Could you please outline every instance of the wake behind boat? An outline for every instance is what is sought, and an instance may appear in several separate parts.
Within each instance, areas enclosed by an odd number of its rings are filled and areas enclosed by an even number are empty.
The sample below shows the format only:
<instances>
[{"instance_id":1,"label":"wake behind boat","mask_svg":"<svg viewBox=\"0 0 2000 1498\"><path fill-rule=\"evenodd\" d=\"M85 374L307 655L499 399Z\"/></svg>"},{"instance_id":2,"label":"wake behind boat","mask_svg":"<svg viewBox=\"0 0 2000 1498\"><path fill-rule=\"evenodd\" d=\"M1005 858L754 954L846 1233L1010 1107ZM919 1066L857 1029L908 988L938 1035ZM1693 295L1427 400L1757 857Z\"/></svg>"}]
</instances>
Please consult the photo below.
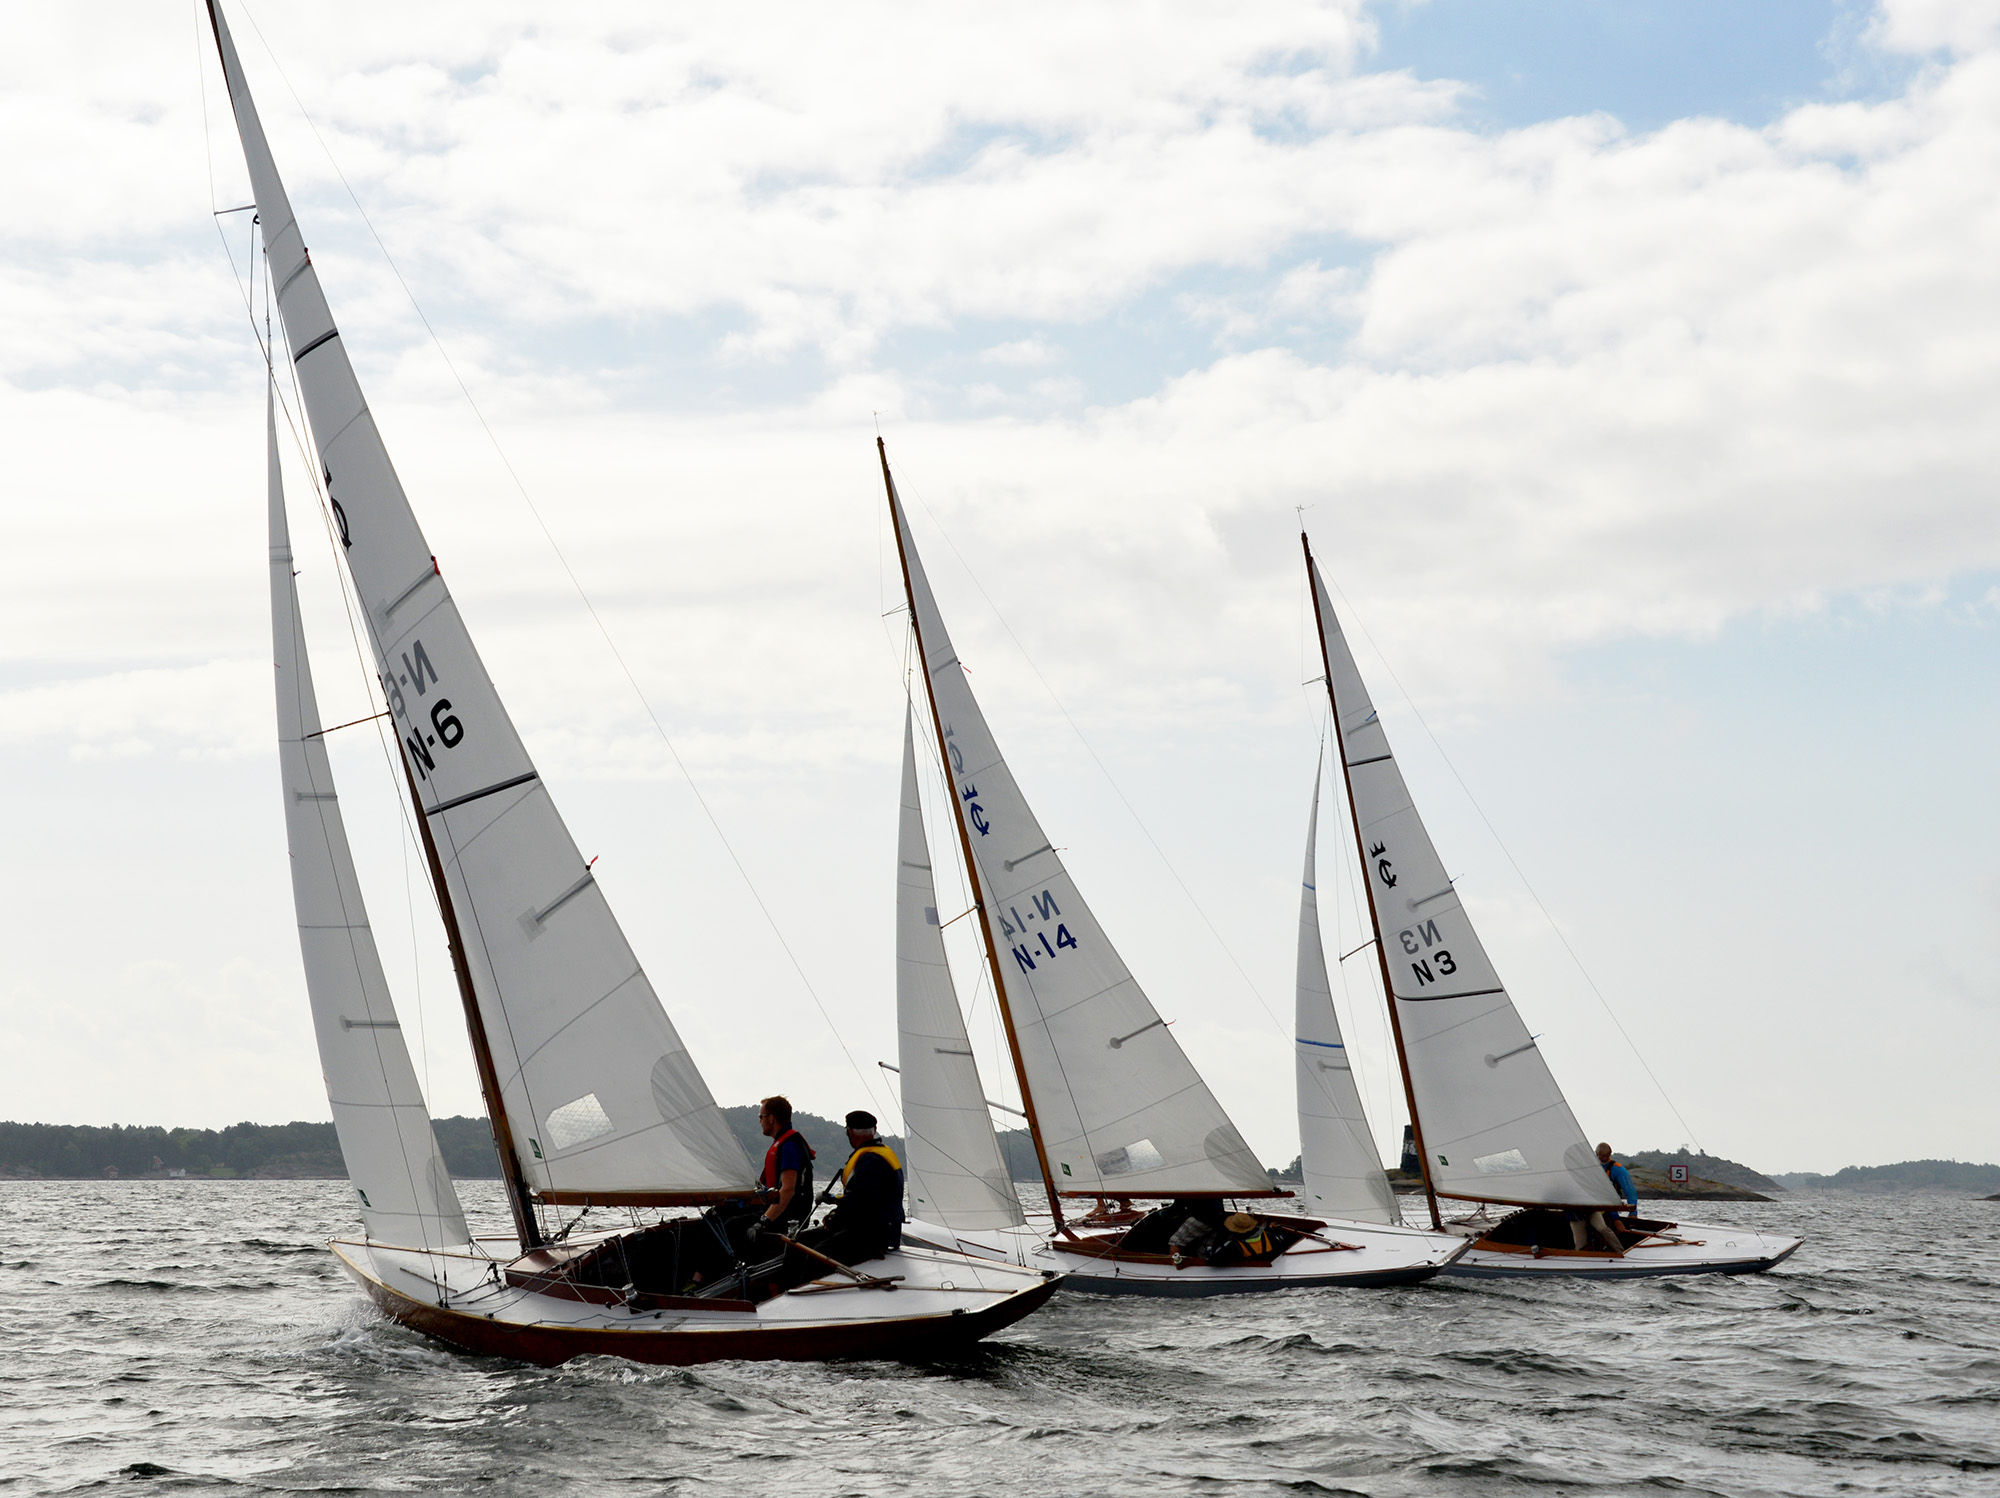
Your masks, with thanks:
<instances>
[{"instance_id":1,"label":"wake behind boat","mask_svg":"<svg viewBox=\"0 0 2000 1498\"><path fill-rule=\"evenodd\" d=\"M1432 1225L1470 1244L1445 1272L1457 1275L1622 1278L1668 1274L1758 1272L1785 1261L1803 1240L1740 1229L1613 1216L1623 1206L1488 957L1416 810L1339 623L1306 536L1302 536L1337 746L1379 969ZM1440 1198L1478 1204L1478 1213L1448 1222L1440 1215Z\"/></svg>"},{"instance_id":2,"label":"wake behind boat","mask_svg":"<svg viewBox=\"0 0 2000 1498\"><path fill-rule=\"evenodd\" d=\"M881 441L877 439L924 695L983 947L1050 1211L1030 1221L1007 1176L951 979L919 799L913 724L906 717L897 915L899 1054L913 1218L905 1238L1066 1274L1073 1289L1183 1297L1316 1286L1409 1284L1431 1277L1466 1249L1462 1240L1401 1225L1377 1163L1378 1197L1359 1204L1374 1220L1354 1220L1350 1192L1305 1215L1260 1204L1280 1194L1103 931L1017 786L971 691L933 597Z\"/></svg>"},{"instance_id":3,"label":"wake behind boat","mask_svg":"<svg viewBox=\"0 0 2000 1498\"><path fill-rule=\"evenodd\" d=\"M453 964L515 1231L508 1240L474 1240L434 1137L367 918L327 753L301 621L277 452L274 370L267 396L271 596L281 773L298 927L315 1030L340 1144L358 1200L365 1237L333 1245L340 1261L388 1315L461 1348L546 1363L602 1352L646 1362L921 1354L974 1341L1043 1305L1060 1281L1053 1274L916 1249L846 1267L820 1256L742 1264L709 1214L640 1224L638 1211L723 1205L755 1198L754 1174L568 832L486 672L377 433L273 163L223 16L208 8L249 168L275 298L337 537L371 652ZM578 1224L594 1208L630 1209L630 1228L592 1234ZM544 1215L583 1208L566 1228L551 1232Z\"/></svg>"}]
</instances>

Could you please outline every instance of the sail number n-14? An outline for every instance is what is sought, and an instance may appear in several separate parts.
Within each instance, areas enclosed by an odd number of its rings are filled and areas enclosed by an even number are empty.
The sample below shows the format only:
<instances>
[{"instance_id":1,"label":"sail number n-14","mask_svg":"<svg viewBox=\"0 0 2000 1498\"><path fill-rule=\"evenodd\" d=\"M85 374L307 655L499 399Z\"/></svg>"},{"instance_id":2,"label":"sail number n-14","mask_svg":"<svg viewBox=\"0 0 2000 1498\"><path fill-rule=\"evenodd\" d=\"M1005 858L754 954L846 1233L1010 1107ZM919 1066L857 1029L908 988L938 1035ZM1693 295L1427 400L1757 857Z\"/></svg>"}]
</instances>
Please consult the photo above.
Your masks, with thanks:
<instances>
[{"instance_id":1,"label":"sail number n-14","mask_svg":"<svg viewBox=\"0 0 2000 1498\"><path fill-rule=\"evenodd\" d=\"M1051 893L1046 889L1029 897L1029 912L1025 920L1017 906L1009 905L999 914L1003 939L1008 941L1020 972L1034 971L1038 961L1054 960L1066 949L1075 949L1079 944L1064 924L1054 918L1060 917L1060 909ZM1041 928L1030 933L1029 922L1037 922ZM1048 925L1053 921L1054 928L1052 935Z\"/></svg>"},{"instance_id":2,"label":"sail number n-14","mask_svg":"<svg viewBox=\"0 0 2000 1498\"><path fill-rule=\"evenodd\" d=\"M436 767L434 751L454 749L464 740L465 731L461 720L451 712L451 700L441 696L433 703L417 705L424 720L412 720L403 688L412 688L420 700L427 697L431 687L439 685L439 677L419 638L401 656L402 671L378 676L392 711L399 721L411 765L419 777L427 780Z\"/></svg>"}]
</instances>

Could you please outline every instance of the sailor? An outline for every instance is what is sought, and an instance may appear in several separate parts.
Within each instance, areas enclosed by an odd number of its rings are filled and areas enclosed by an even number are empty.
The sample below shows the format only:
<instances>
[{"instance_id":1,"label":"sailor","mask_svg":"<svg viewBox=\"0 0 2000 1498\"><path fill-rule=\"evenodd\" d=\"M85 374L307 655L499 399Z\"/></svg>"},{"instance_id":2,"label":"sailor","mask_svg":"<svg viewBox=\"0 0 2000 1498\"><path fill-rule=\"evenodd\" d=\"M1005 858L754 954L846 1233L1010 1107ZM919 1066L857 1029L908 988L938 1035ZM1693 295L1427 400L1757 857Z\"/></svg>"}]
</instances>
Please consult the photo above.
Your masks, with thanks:
<instances>
[{"instance_id":1,"label":"sailor","mask_svg":"<svg viewBox=\"0 0 2000 1498\"><path fill-rule=\"evenodd\" d=\"M895 1153L879 1139L876 1117L863 1109L845 1115L847 1135L852 1151L840 1174L841 1193L833 1210L818 1226L798 1235L801 1243L846 1266L882 1256L900 1245L904 1188L902 1167ZM811 1279L826 1271L824 1264L808 1255L797 1255L787 1272Z\"/></svg>"},{"instance_id":2,"label":"sailor","mask_svg":"<svg viewBox=\"0 0 2000 1498\"><path fill-rule=\"evenodd\" d=\"M817 1157L802 1134L792 1127L792 1106L783 1095L775 1095L761 1100L759 1116L760 1133L773 1141L766 1152L758 1192L765 1205L760 1212L748 1212L729 1223L731 1244L740 1258L747 1260L773 1257L759 1245L760 1234L770 1233L794 1236L810 1217L813 1201L813 1160Z\"/></svg>"},{"instance_id":3,"label":"sailor","mask_svg":"<svg viewBox=\"0 0 2000 1498\"><path fill-rule=\"evenodd\" d=\"M1569 1210L1566 1214L1571 1230L1574 1247L1580 1251L1589 1249L1592 1235L1612 1253L1622 1255L1626 1248L1602 1211ZM1615 1189L1625 1199L1628 1212L1637 1208L1637 1194L1629 1173L1622 1164L1614 1159L1609 1143L1599 1143L1596 1151L1597 1157ZM1612 1218L1624 1215L1614 1212Z\"/></svg>"},{"instance_id":4,"label":"sailor","mask_svg":"<svg viewBox=\"0 0 2000 1498\"><path fill-rule=\"evenodd\" d=\"M1614 1158L1612 1148L1608 1143L1600 1142L1596 1147L1596 1156L1614 1188L1626 1202L1626 1213L1616 1215L1630 1216L1636 1214L1638 1199L1635 1185L1628 1169L1623 1163Z\"/></svg>"},{"instance_id":5,"label":"sailor","mask_svg":"<svg viewBox=\"0 0 2000 1498\"><path fill-rule=\"evenodd\" d=\"M1250 1213L1236 1212L1226 1216L1222 1222L1226 1236L1206 1250L1205 1257L1211 1266L1220 1266L1236 1263L1262 1262L1275 1255L1276 1245L1263 1221Z\"/></svg>"},{"instance_id":6,"label":"sailor","mask_svg":"<svg viewBox=\"0 0 2000 1498\"><path fill-rule=\"evenodd\" d=\"M1181 1219L1168 1239L1167 1252L1176 1269L1192 1258L1200 1257L1207 1262L1209 1251L1221 1245L1225 1231L1222 1204L1214 1199L1174 1199L1166 1209L1160 1209L1161 1218L1170 1213L1181 1213Z\"/></svg>"}]
</instances>

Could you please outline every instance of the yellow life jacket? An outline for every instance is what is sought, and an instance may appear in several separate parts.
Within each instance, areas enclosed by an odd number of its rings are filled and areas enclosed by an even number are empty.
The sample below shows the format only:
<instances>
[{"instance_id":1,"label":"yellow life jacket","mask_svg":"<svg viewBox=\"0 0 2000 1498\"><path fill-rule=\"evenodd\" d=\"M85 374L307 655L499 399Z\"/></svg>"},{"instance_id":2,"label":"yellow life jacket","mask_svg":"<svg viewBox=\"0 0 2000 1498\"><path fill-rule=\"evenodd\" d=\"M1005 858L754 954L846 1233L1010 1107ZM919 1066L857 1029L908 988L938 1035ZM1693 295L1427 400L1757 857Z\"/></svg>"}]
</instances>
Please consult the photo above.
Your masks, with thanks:
<instances>
[{"instance_id":1,"label":"yellow life jacket","mask_svg":"<svg viewBox=\"0 0 2000 1498\"><path fill-rule=\"evenodd\" d=\"M841 1178L843 1185L848 1182L854 1169L862 1156L870 1154L880 1155L892 1169L900 1172L902 1168L899 1159L889 1147L879 1142L855 1149L842 1169Z\"/></svg>"},{"instance_id":2,"label":"yellow life jacket","mask_svg":"<svg viewBox=\"0 0 2000 1498\"><path fill-rule=\"evenodd\" d=\"M1235 1239L1247 1257L1256 1257L1272 1252L1275 1246L1267 1227L1261 1221L1256 1231Z\"/></svg>"}]
</instances>

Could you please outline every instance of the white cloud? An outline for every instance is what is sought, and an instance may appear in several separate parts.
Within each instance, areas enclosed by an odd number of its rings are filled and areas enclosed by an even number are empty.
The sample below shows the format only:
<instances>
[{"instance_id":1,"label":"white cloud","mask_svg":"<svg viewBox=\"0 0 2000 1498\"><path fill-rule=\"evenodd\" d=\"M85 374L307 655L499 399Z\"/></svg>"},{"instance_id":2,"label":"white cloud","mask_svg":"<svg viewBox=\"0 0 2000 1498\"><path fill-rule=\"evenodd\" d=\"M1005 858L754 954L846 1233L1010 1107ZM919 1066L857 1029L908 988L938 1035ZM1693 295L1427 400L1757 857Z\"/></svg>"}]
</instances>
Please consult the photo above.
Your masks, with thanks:
<instances>
[{"instance_id":1,"label":"white cloud","mask_svg":"<svg viewBox=\"0 0 2000 1498\"><path fill-rule=\"evenodd\" d=\"M1762 130L1706 119L1634 134L1606 115L1483 134L1457 122L1460 85L1364 72L1370 31L1361 6L1192 7L1143 29L1117 8L680 14L637 4L558 13L537 5L257 9L260 21L696 774L734 808L764 870L796 862L800 824L865 845L874 811L834 804L894 757L894 599L869 439L878 412L980 688L1032 784L1072 796L1076 752L932 523L941 520L1026 646L1120 767L1164 777L1158 805L1206 805L1297 722L1300 636L1292 506L1304 505L1322 554L1418 698L1465 716L1563 689L1566 652L1638 635L1708 638L1746 614L1808 610L1844 593L1917 600L1947 577L2000 567L1992 409L2000 389L2000 222L1967 193L2000 161L2000 74L1987 5L1887 4L1878 43L1934 56L1894 98L1802 106ZM214 228L188 18L138 6L38 13L0 60L0 124L35 147L0 158L0 441L9 455L0 568L0 735L17 759L223 760L261 751L266 728L259 374ZM504 694L553 777L626 783L672 777L663 752L246 22L237 24L256 88L378 419ZM363 706L326 557L300 539L328 718ZM207 59L217 202L242 202L242 167ZM835 1012L880 1021L864 962L836 979ZM1215 873L1249 890L1280 864L1223 849ZM825 951L876 944L864 907Z\"/></svg>"},{"instance_id":2,"label":"white cloud","mask_svg":"<svg viewBox=\"0 0 2000 1498\"><path fill-rule=\"evenodd\" d=\"M1991 45L2000 32L2000 5L1993 0L1883 0L1872 32L1876 42L1889 49L1920 53L1944 50L1971 52Z\"/></svg>"},{"instance_id":3,"label":"white cloud","mask_svg":"<svg viewBox=\"0 0 2000 1498\"><path fill-rule=\"evenodd\" d=\"M233 756L267 753L272 739L268 667L262 660L235 660L182 668L158 668L121 672L0 691L0 746L50 742L79 759L122 758L169 751L185 756Z\"/></svg>"}]
</instances>

